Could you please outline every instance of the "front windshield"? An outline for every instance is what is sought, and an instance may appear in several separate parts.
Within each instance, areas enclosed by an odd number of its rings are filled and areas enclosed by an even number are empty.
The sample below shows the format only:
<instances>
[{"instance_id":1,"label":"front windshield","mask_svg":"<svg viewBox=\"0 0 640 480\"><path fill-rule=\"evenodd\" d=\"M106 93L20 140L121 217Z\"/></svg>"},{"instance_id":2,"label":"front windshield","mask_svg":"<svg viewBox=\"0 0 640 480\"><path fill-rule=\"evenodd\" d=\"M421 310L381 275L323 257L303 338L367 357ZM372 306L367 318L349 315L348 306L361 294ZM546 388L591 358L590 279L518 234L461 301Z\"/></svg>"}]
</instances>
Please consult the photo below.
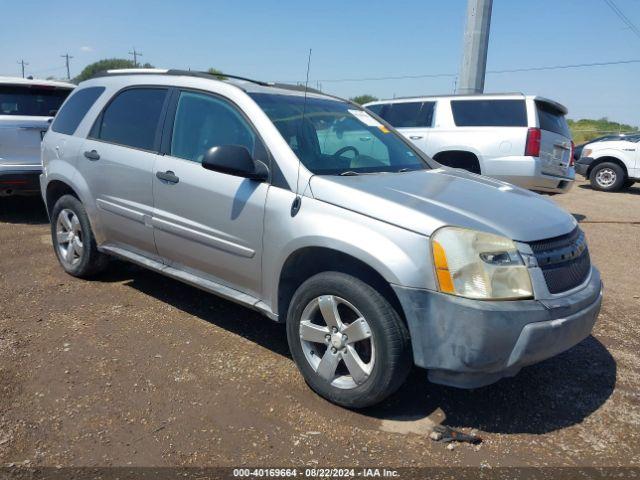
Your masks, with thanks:
<instances>
[{"instance_id":1,"label":"front windshield","mask_svg":"<svg viewBox=\"0 0 640 480\"><path fill-rule=\"evenodd\" d=\"M305 167L315 174L345 175L367 173L394 172L425 169L429 167L410 146L366 112L346 102L331 99L308 97L304 106L304 96L261 93L250 94L271 120Z\"/></svg>"}]
</instances>

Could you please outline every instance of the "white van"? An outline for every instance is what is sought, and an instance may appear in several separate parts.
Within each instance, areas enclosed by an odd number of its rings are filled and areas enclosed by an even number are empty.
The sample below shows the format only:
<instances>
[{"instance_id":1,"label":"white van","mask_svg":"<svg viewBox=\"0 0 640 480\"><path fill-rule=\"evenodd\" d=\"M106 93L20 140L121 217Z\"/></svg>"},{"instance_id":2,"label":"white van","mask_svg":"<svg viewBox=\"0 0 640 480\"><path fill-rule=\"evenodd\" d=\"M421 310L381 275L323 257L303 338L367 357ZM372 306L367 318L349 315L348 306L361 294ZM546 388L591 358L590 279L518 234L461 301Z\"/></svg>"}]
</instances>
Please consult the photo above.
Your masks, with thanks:
<instances>
[{"instance_id":1,"label":"white van","mask_svg":"<svg viewBox=\"0 0 640 480\"><path fill-rule=\"evenodd\" d=\"M575 175L572 152L573 144L565 116L568 110L558 103L542 97L519 94L490 94L480 95L415 97L372 102L364 106L392 125L422 150L441 164L496 178L531 190L558 193L567 192L572 186Z\"/></svg>"}]
</instances>

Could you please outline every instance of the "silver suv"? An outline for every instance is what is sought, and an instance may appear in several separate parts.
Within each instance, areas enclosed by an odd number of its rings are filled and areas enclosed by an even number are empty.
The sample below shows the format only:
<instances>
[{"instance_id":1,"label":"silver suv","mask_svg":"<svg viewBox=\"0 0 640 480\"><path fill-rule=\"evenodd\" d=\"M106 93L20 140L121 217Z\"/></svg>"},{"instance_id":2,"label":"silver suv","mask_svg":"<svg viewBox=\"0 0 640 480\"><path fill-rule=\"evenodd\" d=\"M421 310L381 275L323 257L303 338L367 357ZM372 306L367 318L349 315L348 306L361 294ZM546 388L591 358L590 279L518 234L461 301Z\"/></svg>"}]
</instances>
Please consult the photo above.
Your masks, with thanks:
<instances>
[{"instance_id":1,"label":"silver suv","mask_svg":"<svg viewBox=\"0 0 640 480\"><path fill-rule=\"evenodd\" d=\"M73 276L88 277L104 269L109 256L120 257L259 311L272 320L285 322L291 355L311 388L334 403L353 408L376 404L401 386L413 364L427 369L433 382L467 388L482 386L517 373L522 368L570 348L591 333L602 299L600 274L591 264L584 236L573 217L543 197L505 183L442 166L429 159L389 125L379 121L355 104L313 91L305 92L299 88L181 71L155 71L109 72L82 83L65 103L44 140L41 188L50 216L54 250L63 268Z\"/></svg>"},{"instance_id":2,"label":"silver suv","mask_svg":"<svg viewBox=\"0 0 640 480\"><path fill-rule=\"evenodd\" d=\"M70 84L61 82L7 77L0 77L0 197L18 194L39 194L39 176L41 172L41 140L49 126L50 121L74 87Z\"/></svg>"},{"instance_id":3,"label":"silver suv","mask_svg":"<svg viewBox=\"0 0 640 480\"><path fill-rule=\"evenodd\" d=\"M556 102L539 96L516 94L484 94L403 98L369 103L364 106L391 124L423 151L441 164L466 170L508 182L530 190L553 193L565 193L572 187L575 177L571 133L565 118L568 109Z\"/></svg>"}]
</instances>

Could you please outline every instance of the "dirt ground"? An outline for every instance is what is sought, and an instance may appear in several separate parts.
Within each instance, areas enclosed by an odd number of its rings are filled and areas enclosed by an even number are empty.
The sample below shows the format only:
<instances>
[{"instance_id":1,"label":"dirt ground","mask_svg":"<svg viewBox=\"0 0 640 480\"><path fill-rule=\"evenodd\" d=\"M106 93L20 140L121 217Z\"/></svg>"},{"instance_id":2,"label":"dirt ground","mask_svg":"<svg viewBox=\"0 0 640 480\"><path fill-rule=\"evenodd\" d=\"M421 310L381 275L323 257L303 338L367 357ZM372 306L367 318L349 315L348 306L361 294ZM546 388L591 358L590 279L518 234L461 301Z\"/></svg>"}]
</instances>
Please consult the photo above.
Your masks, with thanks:
<instances>
[{"instance_id":1,"label":"dirt ground","mask_svg":"<svg viewBox=\"0 0 640 480\"><path fill-rule=\"evenodd\" d=\"M328 404L306 386L288 354L284 327L246 309L160 275L116 261L107 272L91 282L65 275L53 255L46 215L38 199L0 199L0 465L61 466L350 466L640 466L640 184L625 193L599 193L580 182L568 195L549 197L577 217L588 237L593 261L600 269L605 283L605 302L593 335L564 354L523 370L518 376L481 389L466 391L429 384L424 371L414 370L404 388L382 405L358 413ZM460 443L452 450L427 438L433 421L478 434L485 440L479 447Z\"/></svg>"}]
</instances>

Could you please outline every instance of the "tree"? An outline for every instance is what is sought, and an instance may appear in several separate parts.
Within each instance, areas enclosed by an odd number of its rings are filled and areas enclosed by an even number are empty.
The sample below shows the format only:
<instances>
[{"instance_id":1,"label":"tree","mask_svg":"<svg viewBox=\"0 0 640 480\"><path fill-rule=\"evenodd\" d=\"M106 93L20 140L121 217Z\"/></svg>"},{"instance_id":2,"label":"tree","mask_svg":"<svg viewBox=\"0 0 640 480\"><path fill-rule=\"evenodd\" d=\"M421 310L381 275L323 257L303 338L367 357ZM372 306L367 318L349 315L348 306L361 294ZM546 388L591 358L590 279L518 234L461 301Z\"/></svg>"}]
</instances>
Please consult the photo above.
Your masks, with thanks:
<instances>
[{"instance_id":1,"label":"tree","mask_svg":"<svg viewBox=\"0 0 640 480\"><path fill-rule=\"evenodd\" d=\"M219 70L212 67L207 70L207 73L211 74L216 76L217 79L221 80L225 80L228 78L227 77L223 75L223 72Z\"/></svg>"},{"instance_id":2,"label":"tree","mask_svg":"<svg viewBox=\"0 0 640 480\"><path fill-rule=\"evenodd\" d=\"M99 72L114 69L136 68L133 61L126 59L113 58L109 59L104 59L86 66L79 75L72 80L76 84L90 78ZM152 64L146 63L141 68L154 68Z\"/></svg>"},{"instance_id":3,"label":"tree","mask_svg":"<svg viewBox=\"0 0 640 480\"><path fill-rule=\"evenodd\" d=\"M350 100L360 105L362 105L366 103L378 100L378 98L374 96L368 94L364 94L362 95L361 95L350 98Z\"/></svg>"}]
</instances>

